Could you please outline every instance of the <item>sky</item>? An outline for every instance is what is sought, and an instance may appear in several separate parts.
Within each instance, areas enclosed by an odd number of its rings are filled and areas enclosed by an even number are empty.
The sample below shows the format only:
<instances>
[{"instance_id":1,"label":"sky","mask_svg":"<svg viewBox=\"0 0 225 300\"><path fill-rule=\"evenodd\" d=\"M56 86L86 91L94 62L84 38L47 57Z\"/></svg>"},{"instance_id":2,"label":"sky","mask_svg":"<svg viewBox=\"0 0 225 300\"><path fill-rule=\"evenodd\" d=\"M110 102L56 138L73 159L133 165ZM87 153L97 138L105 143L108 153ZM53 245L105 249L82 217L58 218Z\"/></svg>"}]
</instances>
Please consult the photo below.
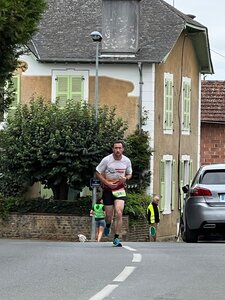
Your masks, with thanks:
<instances>
[{"instance_id":1,"label":"sky","mask_svg":"<svg viewBox=\"0 0 225 300\"><path fill-rule=\"evenodd\" d=\"M216 74L210 75L209 73L206 77L206 80L225 80L225 19L224 15L225 7L225 0L163 0L173 6L177 9L186 14L192 14L196 16L195 20L203 25L208 28L208 32L211 55L214 72Z\"/></svg>"}]
</instances>

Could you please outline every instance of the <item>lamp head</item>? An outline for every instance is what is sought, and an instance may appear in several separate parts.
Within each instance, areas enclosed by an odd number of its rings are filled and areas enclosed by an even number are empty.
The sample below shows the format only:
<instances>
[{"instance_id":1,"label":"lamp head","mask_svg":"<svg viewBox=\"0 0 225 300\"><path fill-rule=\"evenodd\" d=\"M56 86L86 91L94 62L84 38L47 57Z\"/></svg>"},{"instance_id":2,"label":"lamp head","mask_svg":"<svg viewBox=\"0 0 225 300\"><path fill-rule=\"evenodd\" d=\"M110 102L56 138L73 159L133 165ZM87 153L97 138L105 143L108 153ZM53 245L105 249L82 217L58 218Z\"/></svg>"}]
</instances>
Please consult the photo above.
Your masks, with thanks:
<instances>
[{"instance_id":1,"label":"lamp head","mask_svg":"<svg viewBox=\"0 0 225 300\"><path fill-rule=\"evenodd\" d=\"M92 40L95 42L101 42L102 38L103 38L100 32L96 31L93 31L91 34Z\"/></svg>"}]
</instances>

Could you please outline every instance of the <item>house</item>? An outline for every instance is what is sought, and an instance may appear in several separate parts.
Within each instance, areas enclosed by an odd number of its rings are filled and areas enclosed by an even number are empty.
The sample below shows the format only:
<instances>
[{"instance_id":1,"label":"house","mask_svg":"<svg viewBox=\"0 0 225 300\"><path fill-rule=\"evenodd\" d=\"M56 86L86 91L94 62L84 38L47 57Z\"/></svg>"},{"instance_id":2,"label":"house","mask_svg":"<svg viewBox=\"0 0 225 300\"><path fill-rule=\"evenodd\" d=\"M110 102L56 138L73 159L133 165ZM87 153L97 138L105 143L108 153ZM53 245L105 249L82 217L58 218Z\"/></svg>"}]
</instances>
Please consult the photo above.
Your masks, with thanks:
<instances>
[{"instance_id":1,"label":"house","mask_svg":"<svg viewBox=\"0 0 225 300\"><path fill-rule=\"evenodd\" d=\"M139 123L144 109L148 114L148 120L143 129L148 131L151 139L151 146L155 154L150 158L152 175L148 194L159 194L161 198L160 208L162 214L161 218L160 235L167 236L176 234L177 221L182 210L182 202L183 196L180 191L181 185L188 183L199 166L200 158L200 102L201 74L213 74L213 69L209 47L209 41L207 28L195 20L193 16L184 14L162 0L89 0L71 1L48 0L48 9L44 14L37 34L31 39L29 47L32 54L21 56L21 62L24 66L15 77L15 84L18 88L17 101L28 102L32 96L43 96L48 101L55 102L57 97L62 105L67 98L78 102L81 98L91 103L95 102L96 48L96 43L92 41L90 34L94 31L100 32L103 38L99 46L99 66L98 70L99 86L99 105L116 106L118 115L129 123L129 133L133 132Z\"/></svg>"},{"instance_id":2,"label":"house","mask_svg":"<svg viewBox=\"0 0 225 300\"><path fill-rule=\"evenodd\" d=\"M224 113L225 109L225 81L211 80L202 80L201 101L201 160L201 164L220 163L225 163L225 117Z\"/></svg>"}]
</instances>

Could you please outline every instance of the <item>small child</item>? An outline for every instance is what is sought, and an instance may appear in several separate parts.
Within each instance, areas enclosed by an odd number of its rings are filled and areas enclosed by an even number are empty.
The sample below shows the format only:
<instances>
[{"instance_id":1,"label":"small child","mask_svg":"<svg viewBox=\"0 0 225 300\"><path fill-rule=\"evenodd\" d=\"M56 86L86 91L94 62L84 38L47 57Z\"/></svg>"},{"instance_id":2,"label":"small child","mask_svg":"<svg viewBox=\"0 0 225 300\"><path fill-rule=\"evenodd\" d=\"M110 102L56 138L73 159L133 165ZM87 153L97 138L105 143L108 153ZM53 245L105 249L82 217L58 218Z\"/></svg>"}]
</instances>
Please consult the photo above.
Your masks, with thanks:
<instances>
[{"instance_id":1,"label":"small child","mask_svg":"<svg viewBox=\"0 0 225 300\"><path fill-rule=\"evenodd\" d=\"M160 221L160 213L158 204L159 204L160 199L158 196L154 196L153 200L149 205L147 209L147 216L148 224L150 225L149 229L149 233L150 241L154 241L155 243L157 236L157 228L158 224Z\"/></svg>"},{"instance_id":2,"label":"small child","mask_svg":"<svg viewBox=\"0 0 225 300\"><path fill-rule=\"evenodd\" d=\"M98 199L96 203L92 208L92 209L90 212L90 216L94 215L95 216L96 232L96 238L98 242L100 242L102 238L104 229L106 224L105 223L105 211L103 201L102 199Z\"/></svg>"}]
</instances>

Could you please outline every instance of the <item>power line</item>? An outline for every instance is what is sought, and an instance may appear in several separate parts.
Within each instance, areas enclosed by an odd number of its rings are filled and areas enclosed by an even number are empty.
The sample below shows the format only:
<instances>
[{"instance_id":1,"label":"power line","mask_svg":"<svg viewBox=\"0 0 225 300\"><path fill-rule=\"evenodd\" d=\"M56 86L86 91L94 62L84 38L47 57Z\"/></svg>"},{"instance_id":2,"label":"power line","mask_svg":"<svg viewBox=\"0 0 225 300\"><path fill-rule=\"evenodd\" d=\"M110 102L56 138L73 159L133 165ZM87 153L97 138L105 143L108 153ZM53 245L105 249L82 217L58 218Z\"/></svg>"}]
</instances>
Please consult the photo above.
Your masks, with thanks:
<instances>
[{"instance_id":1,"label":"power line","mask_svg":"<svg viewBox=\"0 0 225 300\"><path fill-rule=\"evenodd\" d=\"M225 58L225 55L222 54L214 50L211 49L209 50L220 56L224 58Z\"/></svg>"}]
</instances>

